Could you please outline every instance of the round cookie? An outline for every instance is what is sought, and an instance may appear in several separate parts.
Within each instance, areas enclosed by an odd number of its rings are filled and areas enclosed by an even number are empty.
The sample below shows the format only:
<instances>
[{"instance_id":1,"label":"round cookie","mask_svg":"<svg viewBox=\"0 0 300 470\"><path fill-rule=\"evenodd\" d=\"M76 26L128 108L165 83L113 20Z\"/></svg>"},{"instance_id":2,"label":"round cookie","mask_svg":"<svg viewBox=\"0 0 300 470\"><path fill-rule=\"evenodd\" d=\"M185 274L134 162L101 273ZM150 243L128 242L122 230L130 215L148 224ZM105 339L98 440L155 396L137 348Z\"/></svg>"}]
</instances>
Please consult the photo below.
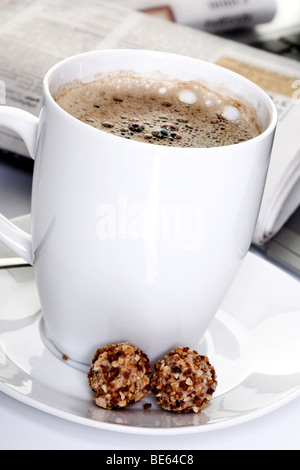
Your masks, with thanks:
<instances>
[{"instance_id":1,"label":"round cookie","mask_svg":"<svg viewBox=\"0 0 300 470\"><path fill-rule=\"evenodd\" d=\"M197 413L202 410L210 401L217 386L216 374L207 357L199 355L198 352L187 347L179 347L168 354L160 361L155 364L151 387L152 392L158 404L165 410L180 413L185 413L192 412Z\"/></svg>"},{"instance_id":2,"label":"round cookie","mask_svg":"<svg viewBox=\"0 0 300 470\"><path fill-rule=\"evenodd\" d=\"M88 379L90 387L95 393L93 399L96 405L109 410L113 409L122 408L135 404L145 397L150 388L151 376L151 366L147 355L142 351L128 342L117 344L111 344L97 350L94 356L90 370L88 374Z\"/></svg>"}]
</instances>

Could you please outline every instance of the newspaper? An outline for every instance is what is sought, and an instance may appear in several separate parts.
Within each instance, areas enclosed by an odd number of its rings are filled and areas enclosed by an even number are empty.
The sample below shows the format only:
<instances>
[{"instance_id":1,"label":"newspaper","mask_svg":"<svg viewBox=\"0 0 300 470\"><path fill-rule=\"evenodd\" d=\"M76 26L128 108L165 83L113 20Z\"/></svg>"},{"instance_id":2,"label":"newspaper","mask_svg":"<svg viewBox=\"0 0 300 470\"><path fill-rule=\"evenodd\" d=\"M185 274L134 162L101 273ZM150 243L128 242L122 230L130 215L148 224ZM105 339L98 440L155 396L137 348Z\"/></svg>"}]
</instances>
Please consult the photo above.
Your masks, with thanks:
<instances>
[{"instance_id":1,"label":"newspaper","mask_svg":"<svg viewBox=\"0 0 300 470\"><path fill-rule=\"evenodd\" d=\"M189 26L210 32L218 32L240 28L251 27L255 25L266 23L273 19L277 10L277 4L276 0L177 0L110 0L111 2L144 12L166 20Z\"/></svg>"},{"instance_id":2,"label":"newspaper","mask_svg":"<svg viewBox=\"0 0 300 470\"><path fill-rule=\"evenodd\" d=\"M262 244L274 236L300 204L300 137L299 132L300 110L300 65L288 59L281 58L217 36L188 27L161 20L110 2L95 0L73 0L71 4L66 0L0 0L0 82L6 93L6 101L8 105L20 107L38 116L41 104L42 79L49 68L60 60L71 55L91 50L113 48L133 48L159 50L183 54L214 62L245 75L266 90L273 97L279 112L279 124L261 209L253 242L257 244ZM25 146L18 136L4 129L0 129L0 147L26 156L27 152Z\"/></svg>"}]
</instances>

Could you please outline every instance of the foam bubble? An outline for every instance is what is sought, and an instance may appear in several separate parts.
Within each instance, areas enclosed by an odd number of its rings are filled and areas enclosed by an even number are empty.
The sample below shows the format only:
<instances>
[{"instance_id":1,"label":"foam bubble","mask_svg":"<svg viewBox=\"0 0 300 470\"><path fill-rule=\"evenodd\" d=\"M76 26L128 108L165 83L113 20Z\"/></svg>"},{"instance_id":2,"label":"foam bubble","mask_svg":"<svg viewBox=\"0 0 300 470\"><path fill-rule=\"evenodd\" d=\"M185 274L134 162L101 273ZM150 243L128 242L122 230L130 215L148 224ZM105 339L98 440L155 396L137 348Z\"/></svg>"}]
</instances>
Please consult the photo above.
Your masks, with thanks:
<instances>
[{"instance_id":1,"label":"foam bubble","mask_svg":"<svg viewBox=\"0 0 300 470\"><path fill-rule=\"evenodd\" d=\"M239 109L231 105L227 105L229 106L226 106L222 113L222 115L226 120L231 121L236 121L240 119L241 115Z\"/></svg>"},{"instance_id":2,"label":"foam bubble","mask_svg":"<svg viewBox=\"0 0 300 470\"><path fill-rule=\"evenodd\" d=\"M186 104L191 104L189 105L195 104L198 100L198 96L196 92L191 89L184 89L180 91L178 97L180 101Z\"/></svg>"},{"instance_id":3,"label":"foam bubble","mask_svg":"<svg viewBox=\"0 0 300 470\"><path fill-rule=\"evenodd\" d=\"M161 94L165 94L167 92L167 88L166 87L162 87L159 89L159 93Z\"/></svg>"}]
</instances>

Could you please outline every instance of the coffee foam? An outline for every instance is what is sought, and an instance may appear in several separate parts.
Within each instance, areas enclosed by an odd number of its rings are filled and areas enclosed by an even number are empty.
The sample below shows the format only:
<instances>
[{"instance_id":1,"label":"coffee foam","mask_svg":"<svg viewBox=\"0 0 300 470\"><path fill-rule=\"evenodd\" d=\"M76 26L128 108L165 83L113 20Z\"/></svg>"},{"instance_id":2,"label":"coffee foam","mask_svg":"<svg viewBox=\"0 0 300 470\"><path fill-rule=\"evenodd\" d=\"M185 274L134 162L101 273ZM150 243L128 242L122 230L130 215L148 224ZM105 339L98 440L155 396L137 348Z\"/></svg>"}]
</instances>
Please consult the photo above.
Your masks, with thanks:
<instances>
[{"instance_id":1,"label":"coffee foam","mask_svg":"<svg viewBox=\"0 0 300 470\"><path fill-rule=\"evenodd\" d=\"M184 147L208 147L228 145L251 139L260 133L255 118L256 113L250 104L228 92L215 91L205 84L194 81L182 81L165 78L143 77L126 72L122 72L99 78L91 83L83 83L72 86L57 99L58 104L73 116L92 126L118 136L155 144Z\"/></svg>"}]
</instances>

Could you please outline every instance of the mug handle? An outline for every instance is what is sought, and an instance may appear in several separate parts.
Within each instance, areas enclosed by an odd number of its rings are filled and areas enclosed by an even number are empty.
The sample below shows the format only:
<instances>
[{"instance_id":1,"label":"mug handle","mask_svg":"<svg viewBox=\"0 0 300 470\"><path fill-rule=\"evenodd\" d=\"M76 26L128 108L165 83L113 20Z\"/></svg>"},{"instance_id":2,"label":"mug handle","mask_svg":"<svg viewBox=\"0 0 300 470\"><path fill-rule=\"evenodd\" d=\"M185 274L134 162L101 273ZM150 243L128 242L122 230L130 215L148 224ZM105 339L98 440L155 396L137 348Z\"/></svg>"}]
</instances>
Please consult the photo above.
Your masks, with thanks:
<instances>
[{"instance_id":1,"label":"mug handle","mask_svg":"<svg viewBox=\"0 0 300 470\"><path fill-rule=\"evenodd\" d=\"M34 159L36 149L39 119L31 114L23 110L6 106L0 106L0 125L16 132L23 140L26 145L31 158ZM0 239L7 247L11 249L19 256L32 265L34 261L33 256L31 235L28 234L19 228L0 213Z\"/></svg>"}]
</instances>

